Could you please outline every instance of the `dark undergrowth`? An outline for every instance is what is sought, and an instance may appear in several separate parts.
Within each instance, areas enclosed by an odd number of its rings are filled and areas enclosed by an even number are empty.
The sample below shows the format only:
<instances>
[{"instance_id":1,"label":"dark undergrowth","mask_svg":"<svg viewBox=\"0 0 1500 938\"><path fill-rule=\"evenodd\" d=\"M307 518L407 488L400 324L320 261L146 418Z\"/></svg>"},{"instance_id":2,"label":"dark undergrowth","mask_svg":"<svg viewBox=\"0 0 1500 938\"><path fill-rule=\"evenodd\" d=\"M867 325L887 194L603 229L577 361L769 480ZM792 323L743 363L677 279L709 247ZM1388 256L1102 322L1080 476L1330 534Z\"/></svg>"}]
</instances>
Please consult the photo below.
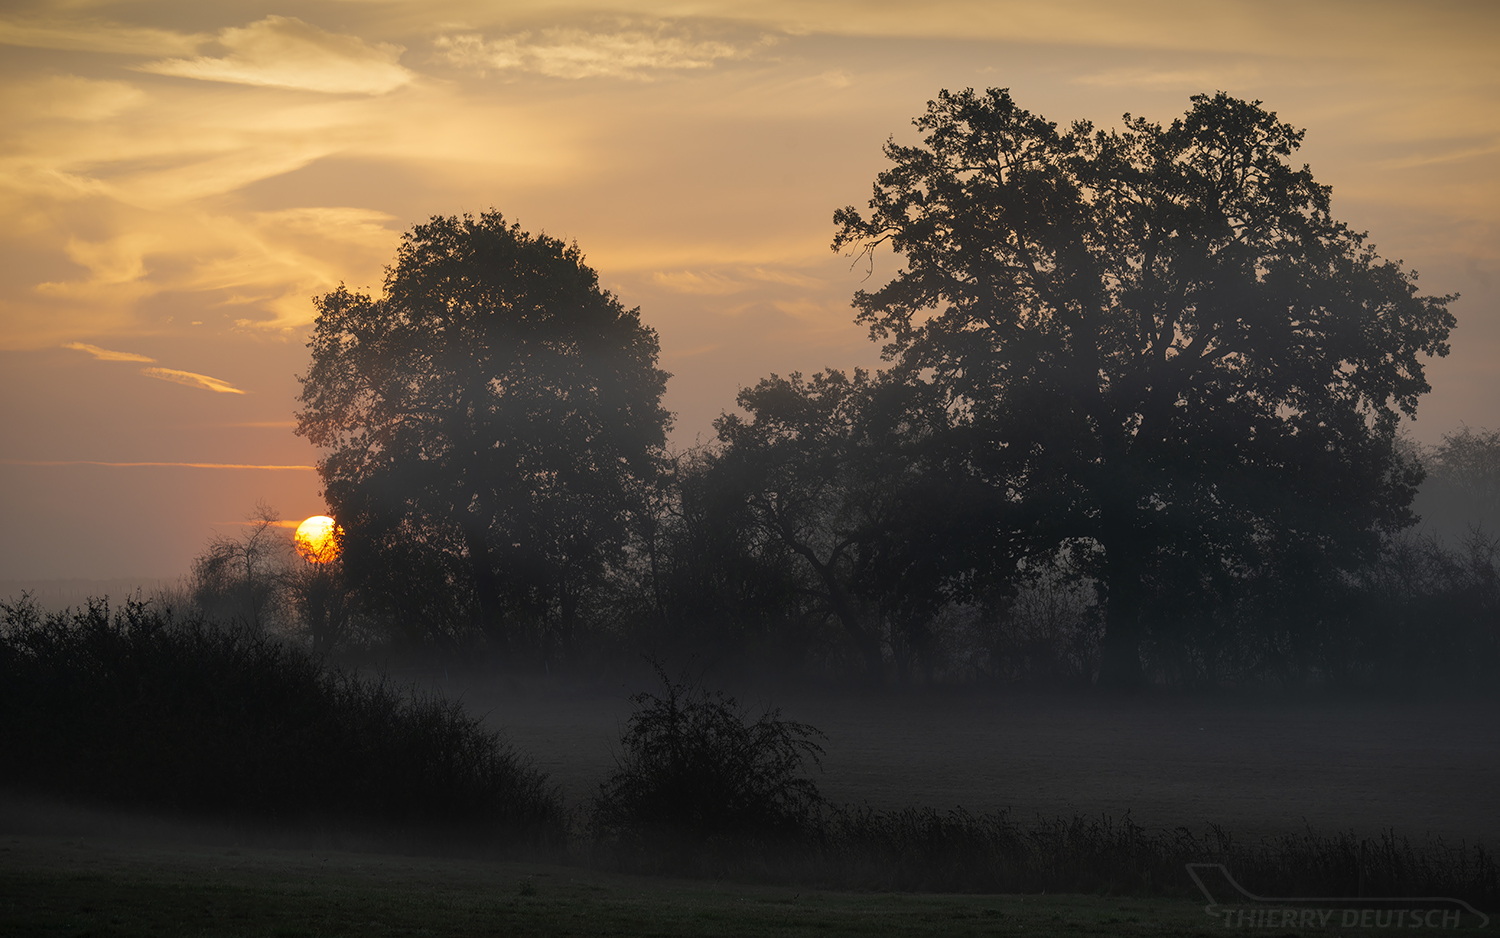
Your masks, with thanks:
<instances>
[{"instance_id":1,"label":"dark undergrowth","mask_svg":"<svg viewBox=\"0 0 1500 938\"><path fill-rule=\"evenodd\" d=\"M381 828L495 846L561 847L567 827L560 795L497 734L487 731L456 702L348 674L296 648L239 629L219 627L200 618L179 618L138 601L113 609L97 600L81 610L44 614L26 599L0 605L0 787L81 802L259 824Z\"/></svg>"}]
</instances>

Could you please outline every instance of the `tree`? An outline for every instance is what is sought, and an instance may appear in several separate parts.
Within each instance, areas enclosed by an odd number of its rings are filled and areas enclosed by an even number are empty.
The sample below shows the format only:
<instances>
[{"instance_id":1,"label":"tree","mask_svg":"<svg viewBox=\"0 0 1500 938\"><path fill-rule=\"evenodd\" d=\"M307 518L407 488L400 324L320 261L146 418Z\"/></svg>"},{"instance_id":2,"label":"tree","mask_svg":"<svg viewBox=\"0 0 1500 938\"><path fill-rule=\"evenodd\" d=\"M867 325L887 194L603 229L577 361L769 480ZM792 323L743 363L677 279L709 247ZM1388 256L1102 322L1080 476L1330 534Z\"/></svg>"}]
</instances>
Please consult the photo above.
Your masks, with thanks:
<instances>
[{"instance_id":1,"label":"tree","mask_svg":"<svg viewBox=\"0 0 1500 938\"><path fill-rule=\"evenodd\" d=\"M191 599L197 608L213 620L240 622L257 633L263 633L285 611L282 587L292 554L290 541L278 531L279 513L262 500L249 515L247 527L238 538L218 536L211 540L206 551L193 560L190 578Z\"/></svg>"},{"instance_id":2,"label":"tree","mask_svg":"<svg viewBox=\"0 0 1500 938\"><path fill-rule=\"evenodd\" d=\"M741 392L737 401L747 416L724 414L715 424L724 447L716 467L725 487L736 492L762 533L802 559L813 576L816 591L856 649L871 681L881 681L888 646L903 680L915 662L930 672L933 651L929 623L943 603L972 589L978 575L990 573L1018 556L997 519L1012 508L976 480L963 453L955 452L943 401L891 372L874 378L859 368L850 375L830 369L807 380L795 372L786 379L774 375Z\"/></svg>"},{"instance_id":3,"label":"tree","mask_svg":"<svg viewBox=\"0 0 1500 938\"><path fill-rule=\"evenodd\" d=\"M1098 548L1106 618L1101 680L1125 685L1142 679L1139 647L1150 622L1174 597L1213 594L1249 572L1293 563L1335 566L1374 554L1382 533L1405 526L1420 468L1394 446L1400 414L1412 415L1426 384L1422 357L1447 354L1451 297L1418 296L1415 278L1330 215L1330 189L1288 162L1304 135L1259 106L1221 94L1194 97L1184 117L1164 126L1126 115L1123 129L1103 132L1082 121L1065 131L1017 106L1006 90L942 92L915 123L926 135L921 146L885 145L893 166L878 174L868 217L852 206L836 212L834 250L853 249L873 262L878 248L891 247L906 263L888 284L853 298L858 318L914 380L927 380L950 395L955 425L974 435L974 464L1018 500L1044 506L1055 541L1086 540Z\"/></svg>"},{"instance_id":4,"label":"tree","mask_svg":"<svg viewBox=\"0 0 1500 938\"><path fill-rule=\"evenodd\" d=\"M621 548L638 482L652 476L671 416L660 405L668 374L657 368L657 334L601 286L577 246L545 235L533 236L493 211L475 217L435 217L405 234L380 299L341 288L315 299L318 312L296 431L326 451L318 465L331 511L344 529L344 567L362 591L400 610L408 622L474 623L500 651L546 632L568 653L589 591Z\"/></svg>"},{"instance_id":5,"label":"tree","mask_svg":"<svg viewBox=\"0 0 1500 938\"><path fill-rule=\"evenodd\" d=\"M1453 544L1463 543L1475 529L1494 535L1500 520L1500 432L1464 427L1444 435L1441 443L1422 452L1420 457L1428 473L1416 504L1427 532Z\"/></svg>"}]
</instances>

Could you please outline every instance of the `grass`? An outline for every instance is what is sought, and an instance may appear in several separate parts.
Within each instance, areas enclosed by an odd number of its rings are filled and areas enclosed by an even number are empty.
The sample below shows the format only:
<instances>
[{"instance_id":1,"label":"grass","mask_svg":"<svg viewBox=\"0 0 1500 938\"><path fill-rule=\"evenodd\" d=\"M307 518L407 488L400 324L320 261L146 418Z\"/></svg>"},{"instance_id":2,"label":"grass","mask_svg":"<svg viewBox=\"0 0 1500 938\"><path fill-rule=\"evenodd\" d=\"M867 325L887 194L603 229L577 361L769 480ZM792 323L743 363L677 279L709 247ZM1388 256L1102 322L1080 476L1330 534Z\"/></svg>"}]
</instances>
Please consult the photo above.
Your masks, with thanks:
<instances>
[{"instance_id":1,"label":"grass","mask_svg":"<svg viewBox=\"0 0 1500 938\"><path fill-rule=\"evenodd\" d=\"M629 876L558 865L407 857L323 851L142 844L32 836L0 836L0 934L47 936L417 936L520 935L719 936L961 936L965 935L1180 936L1213 934L1214 923L1196 901L1164 899L1143 900L1088 896L923 895L834 891Z\"/></svg>"}]
</instances>

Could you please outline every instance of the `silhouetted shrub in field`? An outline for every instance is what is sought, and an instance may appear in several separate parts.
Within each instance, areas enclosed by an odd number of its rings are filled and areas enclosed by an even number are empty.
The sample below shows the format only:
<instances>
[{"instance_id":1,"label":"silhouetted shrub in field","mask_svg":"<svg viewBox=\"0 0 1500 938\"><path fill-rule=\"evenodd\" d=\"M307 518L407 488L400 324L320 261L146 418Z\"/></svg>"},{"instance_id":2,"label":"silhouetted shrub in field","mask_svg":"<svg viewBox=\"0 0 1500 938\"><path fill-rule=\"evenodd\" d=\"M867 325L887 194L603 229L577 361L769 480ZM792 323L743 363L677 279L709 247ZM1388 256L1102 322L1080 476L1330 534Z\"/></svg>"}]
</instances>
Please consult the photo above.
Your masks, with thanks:
<instances>
[{"instance_id":1,"label":"silhouetted shrub in field","mask_svg":"<svg viewBox=\"0 0 1500 938\"><path fill-rule=\"evenodd\" d=\"M344 673L303 652L244 629L220 630L199 619L177 619L137 601L111 611L104 602L91 602L86 609L43 615L26 599L0 608L0 785L40 793L132 806L278 822L371 822L398 827L459 830L487 842L560 842L566 831L561 801L544 776L527 765L497 734L485 730L457 704L435 695L409 695L384 680L370 680Z\"/></svg>"},{"instance_id":2,"label":"silhouetted shrub in field","mask_svg":"<svg viewBox=\"0 0 1500 938\"><path fill-rule=\"evenodd\" d=\"M752 843L781 842L804 835L823 802L815 783L801 773L806 760L816 764L823 750L813 740L823 735L810 726L781 719L779 710L768 710L755 719L731 697L672 680L658 668L664 687L660 696L643 692L631 698L636 706L625 732L616 772L601 785L588 825L596 843L625 852L650 865L691 866L697 858L722 848L738 853Z\"/></svg>"}]
</instances>

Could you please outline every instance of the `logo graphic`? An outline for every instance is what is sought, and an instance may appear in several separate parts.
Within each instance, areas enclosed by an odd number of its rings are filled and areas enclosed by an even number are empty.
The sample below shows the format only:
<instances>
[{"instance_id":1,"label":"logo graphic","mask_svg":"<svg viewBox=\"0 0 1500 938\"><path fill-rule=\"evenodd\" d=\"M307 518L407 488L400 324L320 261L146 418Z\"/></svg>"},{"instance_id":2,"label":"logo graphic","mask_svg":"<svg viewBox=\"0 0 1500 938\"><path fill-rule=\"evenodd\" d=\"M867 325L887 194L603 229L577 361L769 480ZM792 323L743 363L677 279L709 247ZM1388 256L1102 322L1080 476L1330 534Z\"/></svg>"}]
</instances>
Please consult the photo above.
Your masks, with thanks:
<instances>
[{"instance_id":1,"label":"logo graphic","mask_svg":"<svg viewBox=\"0 0 1500 938\"><path fill-rule=\"evenodd\" d=\"M1222 863L1188 863L1185 869L1208 901L1205 912L1229 929L1339 928L1423 930L1489 926L1489 917L1465 901L1446 897L1399 897L1383 898L1329 897L1265 897L1252 894L1238 883ZM1233 904L1222 904L1216 896L1221 896Z\"/></svg>"}]
</instances>

